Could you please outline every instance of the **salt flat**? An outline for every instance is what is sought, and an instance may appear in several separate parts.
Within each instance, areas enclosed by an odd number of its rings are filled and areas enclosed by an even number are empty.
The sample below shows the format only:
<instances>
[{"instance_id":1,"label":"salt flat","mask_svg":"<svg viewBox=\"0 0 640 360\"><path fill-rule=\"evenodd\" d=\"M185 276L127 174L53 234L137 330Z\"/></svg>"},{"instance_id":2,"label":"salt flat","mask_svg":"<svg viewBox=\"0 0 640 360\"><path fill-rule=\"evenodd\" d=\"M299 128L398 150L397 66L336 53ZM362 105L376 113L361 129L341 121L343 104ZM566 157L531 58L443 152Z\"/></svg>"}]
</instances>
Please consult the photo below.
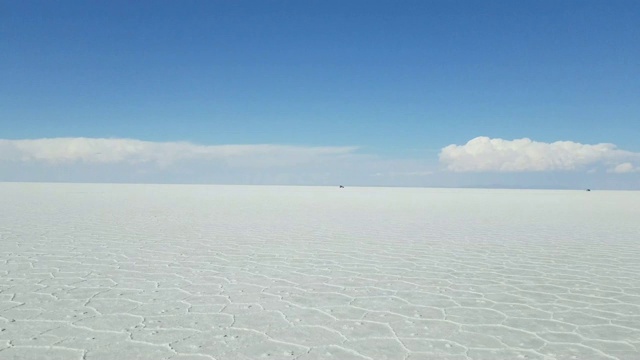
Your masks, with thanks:
<instances>
[{"instance_id":1,"label":"salt flat","mask_svg":"<svg viewBox=\"0 0 640 360\"><path fill-rule=\"evenodd\" d=\"M0 183L0 359L253 359L266 357L285 359L640 359L640 192L481 190L444 189L159 185L32 184Z\"/></svg>"}]
</instances>

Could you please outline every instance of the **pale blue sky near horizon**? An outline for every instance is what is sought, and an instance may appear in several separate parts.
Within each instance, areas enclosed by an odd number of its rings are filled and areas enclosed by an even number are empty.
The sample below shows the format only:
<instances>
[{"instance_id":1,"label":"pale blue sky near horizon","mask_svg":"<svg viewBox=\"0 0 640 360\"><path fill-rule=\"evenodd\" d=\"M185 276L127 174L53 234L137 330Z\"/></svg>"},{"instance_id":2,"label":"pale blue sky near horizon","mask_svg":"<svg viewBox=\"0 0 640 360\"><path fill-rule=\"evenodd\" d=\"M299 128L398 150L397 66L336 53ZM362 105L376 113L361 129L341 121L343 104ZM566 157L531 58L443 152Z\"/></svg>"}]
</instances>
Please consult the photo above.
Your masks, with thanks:
<instances>
[{"instance_id":1,"label":"pale blue sky near horizon","mask_svg":"<svg viewBox=\"0 0 640 360\"><path fill-rule=\"evenodd\" d=\"M361 152L386 158L422 160L427 168L436 167L441 149L452 144L462 145L479 136L509 140L528 138L540 142L570 141L582 144L611 143L628 152L640 153L640 2L631 0L585 1L466 1L287 0L233 1L24 1L0 1L0 139L11 140L74 137L135 139L153 142L186 141L202 145L267 144L303 146L358 146ZM637 179L635 155L620 160Z\"/></svg>"}]
</instances>

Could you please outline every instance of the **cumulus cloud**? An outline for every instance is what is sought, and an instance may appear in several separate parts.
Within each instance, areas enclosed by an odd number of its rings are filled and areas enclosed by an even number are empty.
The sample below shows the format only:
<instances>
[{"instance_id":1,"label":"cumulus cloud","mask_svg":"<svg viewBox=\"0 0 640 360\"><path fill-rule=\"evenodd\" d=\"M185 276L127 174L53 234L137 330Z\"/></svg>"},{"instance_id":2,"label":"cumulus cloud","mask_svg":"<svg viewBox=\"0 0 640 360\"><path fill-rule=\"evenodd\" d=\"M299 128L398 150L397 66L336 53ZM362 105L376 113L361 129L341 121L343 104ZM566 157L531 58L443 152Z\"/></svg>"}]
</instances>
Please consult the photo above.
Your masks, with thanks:
<instances>
[{"instance_id":1,"label":"cumulus cloud","mask_svg":"<svg viewBox=\"0 0 640 360\"><path fill-rule=\"evenodd\" d=\"M625 162L616 166L609 170L609 172L621 174L625 173L640 172L640 167L636 166L629 162Z\"/></svg>"},{"instance_id":2,"label":"cumulus cloud","mask_svg":"<svg viewBox=\"0 0 640 360\"><path fill-rule=\"evenodd\" d=\"M0 139L0 161L11 162L43 162L51 164L83 163L94 164L112 164L125 163L129 164L152 163L163 167L185 160L221 160L231 165L244 166L285 166L301 164L348 155L356 151L357 147L313 147L263 144L253 145L199 145L187 142L155 142L132 139L82 138L47 138L43 139L11 140Z\"/></svg>"},{"instance_id":3,"label":"cumulus cloud","mask_svg":"<svg viewBox=\"0 0 640 360\"><path fill-rule=\"evenodd\" d=\"M512 140L506 140L498 138L478 137L469 141L464 145L450 145L443 148L439 156L441 163L445 164L448 170L456 172L523 172L564 171L579 170L589 166L606 166L619 170L613 172L628 172L636 168L632 162L640 162L640 153L635 153L618 149L615 145L606 143L592 145L566 141L561 141L550 143L532 141L527 138Z\"/></svg>"}]
</instances>

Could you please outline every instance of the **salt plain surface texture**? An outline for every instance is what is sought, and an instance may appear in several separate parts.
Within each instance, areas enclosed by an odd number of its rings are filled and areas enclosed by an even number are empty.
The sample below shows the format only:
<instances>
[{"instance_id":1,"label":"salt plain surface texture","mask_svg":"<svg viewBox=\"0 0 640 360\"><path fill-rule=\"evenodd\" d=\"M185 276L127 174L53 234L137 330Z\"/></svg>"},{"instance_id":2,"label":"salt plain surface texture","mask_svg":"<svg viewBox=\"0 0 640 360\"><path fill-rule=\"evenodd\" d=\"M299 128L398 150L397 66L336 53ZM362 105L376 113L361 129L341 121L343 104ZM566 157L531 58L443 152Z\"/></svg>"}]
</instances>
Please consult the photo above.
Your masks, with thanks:
<instances>
[{"instance_id":1,"label":"salt plain surface texture","mask_svg":"<svg viewBox=\"0 0 640 360\"><path fill-rule=\"evenodd\" d=\"M0 359L14 359L278 359L640 359L640 192L479 190L376 188L138 185L6 184L0 184Z\"/></svg>"}]
</instances>

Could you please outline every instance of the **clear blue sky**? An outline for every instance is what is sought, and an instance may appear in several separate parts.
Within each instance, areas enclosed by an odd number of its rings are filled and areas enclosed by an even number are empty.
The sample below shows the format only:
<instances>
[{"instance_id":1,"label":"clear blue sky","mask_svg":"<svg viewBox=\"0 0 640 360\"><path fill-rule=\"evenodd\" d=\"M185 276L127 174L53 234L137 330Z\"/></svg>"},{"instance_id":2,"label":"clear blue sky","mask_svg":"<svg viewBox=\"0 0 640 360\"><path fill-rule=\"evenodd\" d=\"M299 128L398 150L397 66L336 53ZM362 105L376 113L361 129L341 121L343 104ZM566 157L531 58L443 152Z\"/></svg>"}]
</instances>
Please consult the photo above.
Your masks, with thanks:
<instances>
[{"instance_id":1,"label":"clear blue sky","mask_svg":"<svg viewBox=\"0 0 640 360\"><path fill-rule=\"evenodd\" d=\"M625 150L640 152L640 0L588 1L456 1L294 0L219 1L38 1L0 1L0 139L30 139L60 137L109 137L159 141L188 141L200 144L280 144L324 146L360 146L369 153L387 156L429 156L435 159L442 146L462 144L478 136L508 139L527 137L542 142L568 140L584 144L613 143Z\"/></svg>"}]
</instances>

